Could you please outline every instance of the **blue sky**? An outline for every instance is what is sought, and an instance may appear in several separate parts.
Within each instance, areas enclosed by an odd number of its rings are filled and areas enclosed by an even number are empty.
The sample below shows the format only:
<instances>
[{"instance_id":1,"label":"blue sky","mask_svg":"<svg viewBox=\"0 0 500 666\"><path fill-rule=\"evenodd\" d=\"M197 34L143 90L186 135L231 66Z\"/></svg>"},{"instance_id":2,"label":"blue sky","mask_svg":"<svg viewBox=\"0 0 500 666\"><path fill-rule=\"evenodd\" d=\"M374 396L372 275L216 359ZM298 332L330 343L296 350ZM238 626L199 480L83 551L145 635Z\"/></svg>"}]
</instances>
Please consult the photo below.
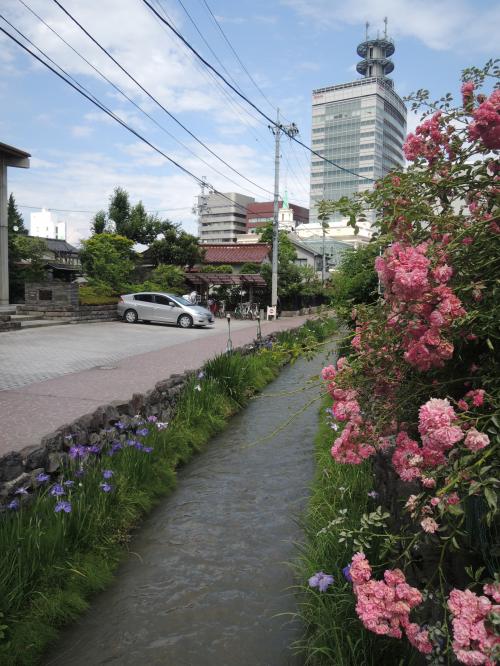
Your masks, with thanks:
<instances>
[{"instance_id":1,"label":"blue sky","mask_svg":"<svg viewBox=\"0 0 500 666\"><path fill-rule=\"evenodd\" d=\"M356 45L363 39L367 19L372 35L383 28L383 16L389 17L389 34L396 40L394 82L401 96L419 88L428 88L436 98L448 91L458 93L460 69L494 57L500 20L500 5L492 0L363 0L353 3L330 0L258 0L249 1L206 0L248 70L272 105L279 105L287 119L298 124L303 142L310 144L310 103L312 89L352 80L356 75ZM185 149L121 97L16 0L2 0L2 14L122 118L168 154L221 191L239 191L267 201L273 188L273 141L266 122L227 98L177 39L163 27L141 0L61 0L62 4L171 112L222 158L256 184L243 180L203 149L131 82L50 0L24 0L39 15L194 154ZM9 186L19 204L89 211L105 208L112 189L119 184L129 190L133 202L142 199L147 208L181 223L191 232L196 229L191 209L199 186L61 82L2 35L0 41L0 140L32 153L31 170L9 169ZM266 113L273 115L273 109L240 66L208 12L203 0L182 0L185 7L216 54L247 95ZM308 153L286 141L283 146L281 190L288 188L292 202L308 205ZM157 6L159 2L181 32L208 60L221 69L177 0L151 0ZM58 217L67 221L70 241L88 236L91 213L60 213ZM30 209L21 209L28 222ZM409 130L417 120L411 116Z\"/></svg>"}]
</instances>

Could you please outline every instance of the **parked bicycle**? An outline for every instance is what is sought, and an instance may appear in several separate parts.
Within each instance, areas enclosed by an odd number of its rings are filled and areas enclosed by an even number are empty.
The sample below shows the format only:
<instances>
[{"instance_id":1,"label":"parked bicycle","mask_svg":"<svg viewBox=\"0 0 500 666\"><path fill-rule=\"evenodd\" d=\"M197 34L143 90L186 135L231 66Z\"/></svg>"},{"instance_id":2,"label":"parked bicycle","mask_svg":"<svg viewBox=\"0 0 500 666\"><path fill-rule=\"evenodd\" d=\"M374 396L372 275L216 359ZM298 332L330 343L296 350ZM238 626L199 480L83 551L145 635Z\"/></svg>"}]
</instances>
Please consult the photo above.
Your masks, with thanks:
<instances>
[{"instance_id":1,"label":"parked bicycle","mask_svg":"<svg viewBox=\"0 0 500 666\"><path fill-rule=\"evenodd\" d=\"M259 311L259 304L255 303L245 302L237 305L234 312L234 317L240 319L254 319L258 317Z\"/></svg>"}]
</instances>

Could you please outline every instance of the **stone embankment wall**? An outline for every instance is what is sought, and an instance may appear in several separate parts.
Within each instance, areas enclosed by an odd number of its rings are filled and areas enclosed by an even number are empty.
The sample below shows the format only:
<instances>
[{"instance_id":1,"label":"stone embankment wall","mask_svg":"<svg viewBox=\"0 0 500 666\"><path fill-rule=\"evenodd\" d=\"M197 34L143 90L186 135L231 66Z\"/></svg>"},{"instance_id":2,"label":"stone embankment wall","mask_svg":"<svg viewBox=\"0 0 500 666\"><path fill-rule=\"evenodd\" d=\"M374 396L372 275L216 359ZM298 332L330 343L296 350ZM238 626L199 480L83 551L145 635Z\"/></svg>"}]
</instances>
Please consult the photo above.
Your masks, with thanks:
<instances>
[{"instance_id":1,"label":"stone embankment wall","mask_svg":"<svg viewBox=\"0 0 500 666\"><path fill-rule=\"evenodd\" d=\"M111 427L119 420L124 422L138 414L144 417L155 416L160 422L169 422L173 415L180 394L190 379L198 373L200 369L179 374L175 374L157 383L153 389L144 394L135 393L129 401L117 401L106 404L47 435L43 437L39 445L28 446L19 451L12 451L0 457L0 506L19 488L35 489L37 485L36 476L43 472L55 474L68 462L68 450L75 444L91 445L97 443L102 437L105 430ZM235 350L244 353L252 353L257 349L257 345L249 344ZM263 338L262 344L270 343L274 338L272 334ZM30 495L19 495L20 501L29 501Z\"/></svg>"},{"instance_id":2,"label":"stone embankment wall","mask_svg":"<svg viewBox=\"0 0 500 666\"><path fill-rule=\"evenodd\" d=\"M106 305L76 305L76 306L57 304L49 304L45 305L39 304L26 304L17 306L18 313L35 316L40 319L54 319L63 320L67 322L75 323L87 321L110 321L118 319L117 308L116 304Z\"/></svg>"}]
</instances>

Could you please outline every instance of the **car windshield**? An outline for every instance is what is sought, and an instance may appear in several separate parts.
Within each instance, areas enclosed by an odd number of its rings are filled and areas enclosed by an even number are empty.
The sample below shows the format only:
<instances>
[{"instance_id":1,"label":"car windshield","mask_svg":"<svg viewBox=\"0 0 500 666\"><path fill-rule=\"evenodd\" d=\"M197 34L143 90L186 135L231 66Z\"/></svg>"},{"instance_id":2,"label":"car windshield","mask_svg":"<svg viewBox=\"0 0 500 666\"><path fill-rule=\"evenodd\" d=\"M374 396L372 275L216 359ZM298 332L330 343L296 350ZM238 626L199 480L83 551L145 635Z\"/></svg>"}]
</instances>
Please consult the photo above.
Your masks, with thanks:
<instances>
[{"instance_id":1,"label":"car windshield","mask_svg":"<svg viewBox=\"0 0 500 666\"><path fill-rule=\"evenodd\" d=\"M193 306L193 303L179 296L171 297L169 296L172 300L182 305L187 306Z\"/></svg>"}]
</instances>

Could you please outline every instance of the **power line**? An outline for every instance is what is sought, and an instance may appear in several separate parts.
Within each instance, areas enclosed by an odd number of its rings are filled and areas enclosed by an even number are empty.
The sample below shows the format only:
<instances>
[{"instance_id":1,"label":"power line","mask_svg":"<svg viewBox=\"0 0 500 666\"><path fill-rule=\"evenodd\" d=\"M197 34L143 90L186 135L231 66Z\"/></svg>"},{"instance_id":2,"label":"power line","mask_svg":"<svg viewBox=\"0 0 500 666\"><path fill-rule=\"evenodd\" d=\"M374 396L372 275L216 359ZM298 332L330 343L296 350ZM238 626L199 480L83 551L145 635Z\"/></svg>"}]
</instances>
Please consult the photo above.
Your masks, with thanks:
<instances>
[{"instance_id":1,"label":"power line","mask_svg":"<svg viewBox=\"0 0 500 666\"><path fill-rule=\"evenodd\" d=\"M210 84L215 84L216 87L237 113L241 110L253 120L258 123L262 122L261 118L253 114L247 106L241 103L239 99L232 96L226 88L212 72L208 70L195 58L194 62L200 72ZM181 5L198 32L219 63L220 61L215 53L198 28L194 20L186 9L184 5ZM170 23L175 26L175 23L167 13L163 5L161 0L153 0ZM259 136L250 123L245 125L259 143L262 143L262 137L268 138L267 134ZM166 32L168 30L165 24L160 21L159 24ZM227 71L223 65L221 66Z\"/></svg>"},{"instance_id":2,"label":"power line","mask_svg":"<svg viewBox=\"0 0 500 666\"><path fill-rule=\"evenodd\" d=\"M168 130L131 98L119 87L68 42L49 24L22 0L18 1L78 56L130 103L151 121L168 136L176 142L197 159L213 171L227 180L237 187L253 194L255 194L213 166L201 157ZM6 19L2 16L3 20L7 23L19 34L67 76L88 93L95 98L94 94L86 88L42 50L33 42L25 36Z\"/></svg>"},{"instance_id":3,"label":"power line","mask_svg":"<svg viewBox=\"0 0 500 666\"><path fill-rule=\"evenodd\" d=\"M81 95L87 99L96 106L156 152L161 155L180 170L200 184L208 185L205 181L197 176L158 148L118 116L109 111L106 107L82 90L40 57L11 34L0 26L0 32L3 33L34 58ZM232 206L238 207L246 211L246 207L232 200L228 196L209 185L211 190L231 203Z\"/></svg>"},{"instance_id":4,"label":"power line","mask_svg":"<svg viewBox=\"0 0 500 666\"><path fill-rule=\"evenodd\" d=\"M49 206L36 206L23 204L15 202L19 208L39 210L45 209L49 211L59 212L76 213L81 213L96 214L99 210L88 210L62 209L56 208ZM181 208L163 209L152 209L145 211L149 213L170 212L174 212L186 210L191 210L191 207L179 207Z\"/></svg>"},{"instance_id":5,"label":"power line","mask_svg":"<svg viewBox=\"0 0 500 666\"><path fill-rule=\"evenodd\" d=\"M248 77L255 87L260 93L264 99L271 107L271 108L276 109L276 105L271 102L262 90L248 70L240 58L216 17L213 13L211 9L206 0L202 0L202 1L216 25L220 32L242 68Z\"/></svg>"},{"instance_id":6,"label":"power line","mask_svg":"<svg viewBox=\"0 0 500 666\"><path fill-rule=\"evenodd\" d=\"M176 123L211 154L228 168L239 176L259 189L270 195L270 192L255 182L248 178L228 163L200 139L180 121L143 86L130 74L126 68L122 66L114 56L94 38L72 14L57 0L52 0L91 40L99 48L153 101ZM158 12L153 7L153 11L159 16ZM161 16L161 21L166 21Z\"/></svg>"},{"instance_id":7,"label":"power line","mask_svg":"<svg viewBox=\"0 0 500 666\"><path fill-rule=\"evenodd\" d=\"M212 65L184 38L182 34L173 27L167 20L160 16L156 10L148 0L142 0L147 7L164 23L168 26L171 31L175 34L198 59L202 61L204 65L212 71L230 88L240 97L245 101L270 123L277 128L278 126L277 122L271 118L247 97L236 88ZM331 160L325 157L295 137L290 138L313 154L342 171L371 182L375 182L374 179L364 176L339 165ZM52 0L58 4L58 0Z\"/></svg>"}]
</instances>

